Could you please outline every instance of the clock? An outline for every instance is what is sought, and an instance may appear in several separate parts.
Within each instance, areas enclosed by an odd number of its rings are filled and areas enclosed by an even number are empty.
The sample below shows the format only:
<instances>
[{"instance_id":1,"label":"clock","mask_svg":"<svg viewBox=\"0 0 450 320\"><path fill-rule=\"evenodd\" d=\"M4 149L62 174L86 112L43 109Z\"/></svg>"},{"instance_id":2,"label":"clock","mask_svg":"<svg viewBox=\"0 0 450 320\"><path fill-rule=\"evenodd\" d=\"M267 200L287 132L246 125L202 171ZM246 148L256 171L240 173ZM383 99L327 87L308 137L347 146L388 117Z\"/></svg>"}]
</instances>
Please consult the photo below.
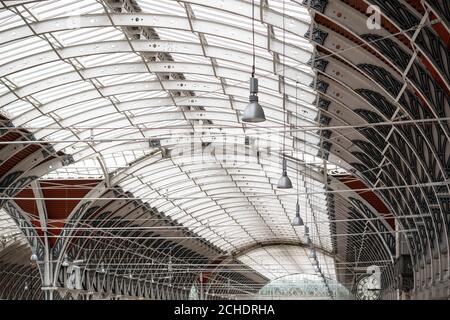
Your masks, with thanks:
<instances>
[{"instance_id":1,"label":"clock","mask_svg":"<svg viewBox=\"0 0 450 320\"><path fill-rule=\"evenodd\" d=\"M366 275L362 277L361 277L357 283L356 288L356 299L359 300L379 300L381 296L381 290L379 289L379 285L377 279L371 275Z\"/></svg>"}]
</instances>

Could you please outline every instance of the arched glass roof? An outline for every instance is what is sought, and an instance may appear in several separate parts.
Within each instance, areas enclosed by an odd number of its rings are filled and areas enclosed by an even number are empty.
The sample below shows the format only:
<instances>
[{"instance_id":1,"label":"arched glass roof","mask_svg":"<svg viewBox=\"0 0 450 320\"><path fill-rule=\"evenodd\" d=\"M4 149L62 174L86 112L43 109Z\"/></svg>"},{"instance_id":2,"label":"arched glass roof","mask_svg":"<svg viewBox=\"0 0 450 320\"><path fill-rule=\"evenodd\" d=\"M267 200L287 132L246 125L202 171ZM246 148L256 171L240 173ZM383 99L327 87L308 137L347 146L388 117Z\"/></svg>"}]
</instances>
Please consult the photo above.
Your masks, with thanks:
<instances>
[{"instance_id":1,"label":"arched glass roof","mask_svg":"<svg viewBox=\"0 0 450 320\"><path fill-rule=\"evenodd\" d=\"M56 151L71 155L73 164L47 173L46 178L94 177L108 179L172 218L223 250L231 252L270 240L301 243L304 236L303 229L291 226L298 194L302 217L309 223L316 222L312 231L312 243L329 253L332 249L322 174L326 162L317 156L321 138L313 131L285 130L317 125L316 95L312 87L315 76L308 64L312 57L313 47L305 37L310 27L310 16L306 8L295 2L257 1L255 11L256 76L260 84L259 98L268 119L262 126L241 123L241 114L248 101L248 83L252 64L251 1L209 1L205 0L177 1L157 0L104 1L85 0L81 1L26 1L24 6L13 6L0 12L0 99L1 111L15 126L32 132L37 142L50 142ZM281 151L286 150L289 170L295 189L285 191L275 188L281 169ZM281 247L274 252L263 249L272 258L281 253L284 259L300 259L287 248ZM253 267L255 261L254 252L241 258ZM280 275L266 270L257 270L272 277ZM331 258L324 257L326 263L332 266ZM283 111L283 96L286 100L286 112Z\"/></svg>"},{"instance_id":2,"label":"arched glass roof","mask_svg":"<svg viewBox=\"0 0 450 320\"><path fill-rule=\"evenodd\" d=\"M297 201L326 276L350 287L367 265L382 263L385 297L397 297L395 262L400 250L411 257L415 295L420 297L449 277L449 131L448 122L450 99L447 8L442 1L421 0L295 1L277 0L21 0L0 2L0 208L0 240L13 244L0 252L5 257L19 247L24 251L16 268L28 266L28 244L41 259L50 245L56 266L52 287L57 287L63 258L74 259L103 246L112 250L111 262L132 242L125 265L132 266L143 248L147 259L170 256L185 266L191 256L198 269L211 270L215 294L222 293L222 279L229 277L244 285L254 283L246 294L257 292L266 280L287 278L291 273L308 274L313 270L305 253L305 228L292 226ZM249 100L249 79L253 69L259 82L259 99L268 120L263 123L245 123L240 119ZM277 189L284 157L294 188L290 190ZM177 279L194 283L200 277L189 270ZM99 228L83 230L84 219L95 220ZM366 23L372 9L381 19L375 24ZM55 235L46 234L45 227L56 222ZM50 200L49 190L56 191L57 200ZM108 263L107 259L96 259L89 264ZM116 229L112 236L106 235L112 225ZM100 241L102 233L112 241ZM167 273L164 259L159 267ZM233 273L234 261L241 270ZM19 230L24 236L14 241ZM73 240L83 244L77 250Z\"/></svg>"}]
</instances>

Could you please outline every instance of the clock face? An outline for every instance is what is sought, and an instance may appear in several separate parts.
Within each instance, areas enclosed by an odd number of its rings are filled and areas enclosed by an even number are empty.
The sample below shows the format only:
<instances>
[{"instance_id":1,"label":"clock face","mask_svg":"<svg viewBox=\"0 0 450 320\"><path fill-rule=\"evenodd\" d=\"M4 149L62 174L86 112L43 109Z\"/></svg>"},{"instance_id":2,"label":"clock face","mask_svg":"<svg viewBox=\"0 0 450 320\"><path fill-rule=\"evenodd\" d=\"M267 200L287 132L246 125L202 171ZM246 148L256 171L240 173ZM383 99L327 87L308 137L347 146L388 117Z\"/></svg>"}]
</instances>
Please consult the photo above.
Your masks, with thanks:
<instances>
[{"instance_id":1,"label":"clock face","mask_svg":"<svg viewBox=\"0 0 450 320\"><path fill-rule=\"evenodd\" d=\"M369 275L365 276L359 280L356 289L356 298L359 300L379 300L381 295L381 291L377 282L376 278L373 277Z\"/></svg>"}]
</instances>

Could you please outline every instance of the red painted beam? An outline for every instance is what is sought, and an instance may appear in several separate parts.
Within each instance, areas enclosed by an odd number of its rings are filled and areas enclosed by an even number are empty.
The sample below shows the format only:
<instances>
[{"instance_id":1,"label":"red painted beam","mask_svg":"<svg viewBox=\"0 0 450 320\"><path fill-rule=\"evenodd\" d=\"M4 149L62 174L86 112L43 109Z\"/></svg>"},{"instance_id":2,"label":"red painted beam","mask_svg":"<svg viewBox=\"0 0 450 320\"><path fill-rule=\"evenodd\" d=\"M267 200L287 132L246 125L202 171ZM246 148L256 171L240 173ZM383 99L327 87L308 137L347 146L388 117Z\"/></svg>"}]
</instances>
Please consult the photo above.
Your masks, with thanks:
<instances>
[{"instance_id":1,"label":"red painted beam","mask_svg":"<svg viewBox=\"0 0 450 320\"><path fill-rule=\"evenodd\" d=\"M338 176L337 178L346 185L350 188L354 190L360 190L355 192L359 195L365 200L375 209L383 216L392 216L389 210L377 195L371 190L367 190L361 191L361 189L367 189L367 186L363 182L352 176L346 176L342 177ZM395 229L395 219L390 217L386 217L385 220L391 227Z\"/></svg>"},{"instance_id":2,"label":"red painted beam","mask_svg":"<svg viewBox=\"0 0 450 320\"><path fill-rule=\"evenodd\" d=\"M57 200L44 200L48 221L48 225L50 237L50 244L54 245L66 222L66 219L81 200L78 199L85 197L87 193L93 189L101 180L41 180L40 184L42 192L44 198L51 198ZM39 214L37 205L34 194L30 186L17 194L15 201L23 211L27 212L32 218L32 223L36 228L38 233L42 238L43 234L40 227ZM30 200L19 199L21 198L30 198Z\"/></svg>"}]
</instances>

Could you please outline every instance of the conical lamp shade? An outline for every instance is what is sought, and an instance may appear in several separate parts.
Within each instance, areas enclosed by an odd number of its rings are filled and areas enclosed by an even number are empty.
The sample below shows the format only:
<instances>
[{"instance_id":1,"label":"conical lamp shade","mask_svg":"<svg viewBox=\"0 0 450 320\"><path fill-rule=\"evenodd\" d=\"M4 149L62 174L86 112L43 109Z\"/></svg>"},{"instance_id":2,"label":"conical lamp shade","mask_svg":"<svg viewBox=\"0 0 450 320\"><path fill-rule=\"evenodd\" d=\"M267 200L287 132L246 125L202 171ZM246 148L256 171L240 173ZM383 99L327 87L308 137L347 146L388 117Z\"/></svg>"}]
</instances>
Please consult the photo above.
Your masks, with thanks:
<instances>
[{"instance_id":1,"label":"conical lamp shade","mask_svg":"<svg viewBox=\"0 0 450 320\"><path fill-rule=\"evenodd\" d=\"M264 110L258 102L258 95L257 97L258 89L258 80L252 76L250 79L250 92L249 103L244 111L242 118L243 122L255 123L262 122L266 120Z\"/></svg>"},{"instance_id":2,"label":"conical lamp shade","mask_svg":"<svg viewBox=\"0 0 450 320\"><path fill-rule=\"evenodd\" d=\"M278 183L278 188L281 189L289 189L293 188L292 183L290 179L287 175L287 164L285 158L283 154L283 168L282 175L279 180Z\"/></svg>"},{"instance_id":3,"label":"conical lamp shade","mask_svg":"<svg viewBox=\"0 0 450 320\"><path fill-rule=\"evenodd\" d=\"M242 121L245 122L254 123L263 122L266 120L263 108L261 106L256 99L255 101L250 101L246 108L242 117Z\"/></svg>"},{"instance_id":4,"label":"conical lamp shade","mask_svg":"<svg viewBox=\"0 0 450 320\"><path fill-rule=\"evenodd\" d=\"M292 225L295 226L303 226L304 224L304 223L301 217L299 216L295 216L292 222Z\"/></svg>"},{"instance_id":5,"label":"conical lamp shade","mask_svg":"<svg viewBox=\"0 0 450 320\"><path fill-rule=\"evenodd\" d=\"M299 204L297 201L296 208L296 214L292 222L292 225L295 226L303 226L304 224L304 222L300 215L300 209Z\"/></svg>"},{"instance_id":6,"label":"conical lamp shade","mask_svg":"<svg viewBox=\"0 0 450 320\"><path fill-rule=\"evenodd\" d=\"M292 183L290 179L287 175L287 172L285 171L283 171L282 175L278 182L278 186L276 186L280 189L289 189L293 188Z\"/></svg>"},{"instance_id":7,"label":"conical lamp shade","mask_svg":"<svg viewBox=\"0 0 450 320\"><path fill-rule=\"evenodd\" d=\"M282 176L281 177L279 181L278 179L278 189L292 189L292 184L291 179L289 179L286 172L283 172Z\"/></svg>"}]
</instances>

